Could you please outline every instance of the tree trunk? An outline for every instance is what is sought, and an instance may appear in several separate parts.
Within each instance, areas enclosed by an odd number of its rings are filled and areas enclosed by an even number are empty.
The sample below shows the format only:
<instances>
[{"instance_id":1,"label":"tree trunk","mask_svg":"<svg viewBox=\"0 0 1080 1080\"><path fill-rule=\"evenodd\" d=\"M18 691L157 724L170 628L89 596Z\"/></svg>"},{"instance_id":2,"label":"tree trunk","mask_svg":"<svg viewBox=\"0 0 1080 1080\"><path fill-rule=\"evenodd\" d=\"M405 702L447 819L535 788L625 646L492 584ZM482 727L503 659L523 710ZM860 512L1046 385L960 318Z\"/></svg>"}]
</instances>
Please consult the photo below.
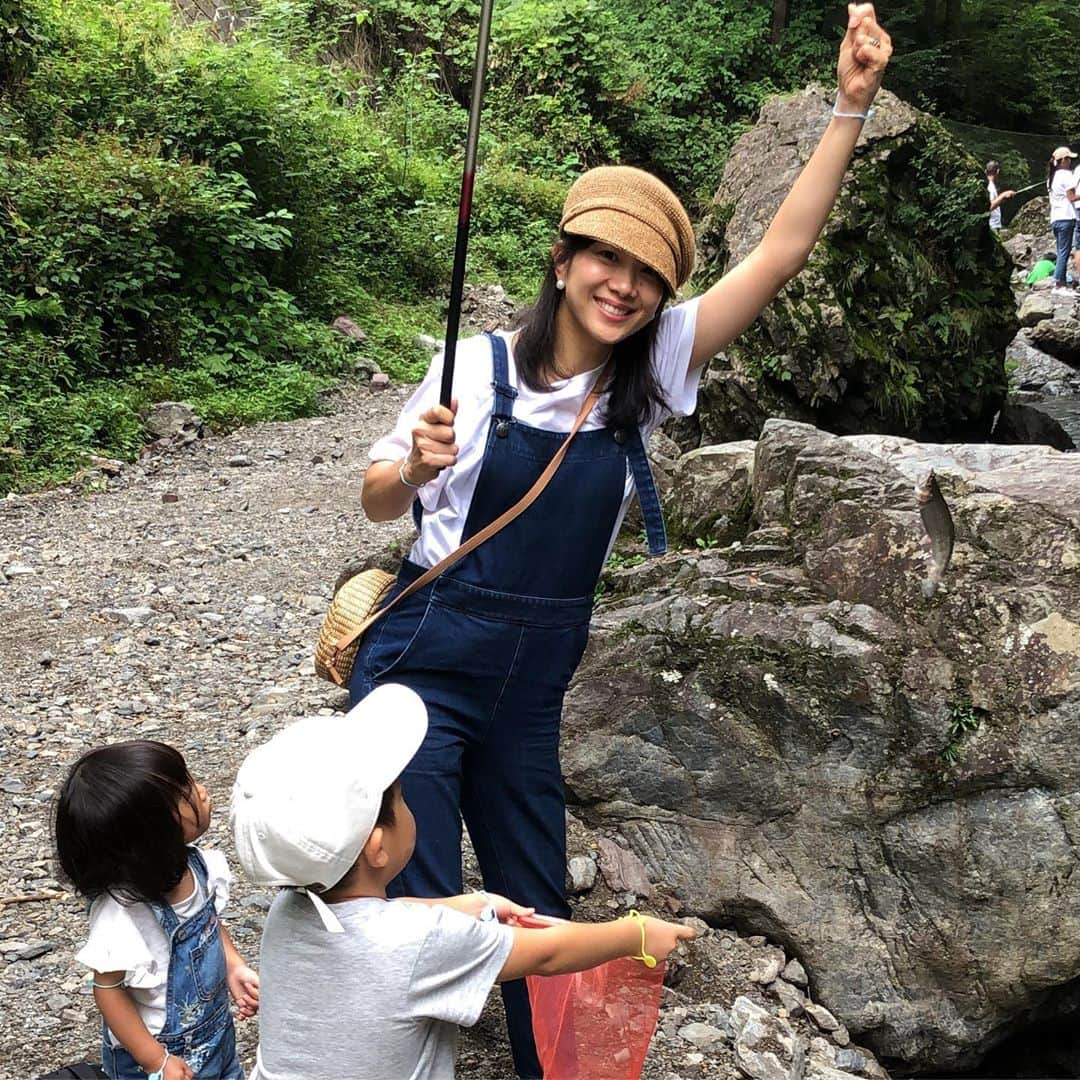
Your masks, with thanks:
<instances>
[{"instance_id":1,"label":"tree trunk","mask_svg":"<svg viewBox=\"0 0 1080 1080\"><path fill-rule=\"evenodd\" d=\"M953 41L957 40L960 36L962 12L962 0L946 0L944 24L944 36L946 40Z\"/></svg>"},{"instance_id":2,"label":"tree trunk","mask_svg":"<svg viewBox=\"0 0 1080 1080\"><path fill-rule=\"evenodd\" d=\"M774 0L773 4L772 23L770 39L773 44L778 43L787 25L788 15L788 0Z\"/></svg>"}]
</instances>

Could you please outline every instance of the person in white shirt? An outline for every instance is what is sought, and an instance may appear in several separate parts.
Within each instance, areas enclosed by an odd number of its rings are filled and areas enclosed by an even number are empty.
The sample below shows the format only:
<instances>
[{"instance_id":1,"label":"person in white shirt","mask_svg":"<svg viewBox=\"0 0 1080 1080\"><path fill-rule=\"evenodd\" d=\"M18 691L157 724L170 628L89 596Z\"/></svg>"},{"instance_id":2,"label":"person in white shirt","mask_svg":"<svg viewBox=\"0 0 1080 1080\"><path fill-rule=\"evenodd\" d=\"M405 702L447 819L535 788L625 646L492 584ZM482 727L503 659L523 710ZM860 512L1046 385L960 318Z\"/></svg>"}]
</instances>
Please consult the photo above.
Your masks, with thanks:
<instances>
[{"instance_id":1,"label":"person in white shirt","mask_svg":"<svg viewBox=\"0 0 1080 1080\"><path fill-rule=\"evenodd\" d=\"M1076 216L1073 240L1073 272L1074 282L1080 282L1080 197L1073 202L1073 206ZM1074 195L1080 192L1080 163L1074 168L1073 179L1073 185Z\"/></svg>"},{"instance_id":2,"label":"person in white shirt","mask_svg":"<svg viewBox=\"0 0 1080 1080\"><path fill-rule=\"evenodd\" d=\"M452 895L461 889L461 824L464 816L487 888L551 915L565 915L565 798L559 761L559 733L563 696L585 648L596 582L631 494L637 492L652 554L666 550L662 516L643 441L668 415L692 413L703 366L748 327L806 263L836 198L893 48L870 3L851 3L838 62L838 94L831 121L757 248L698 298L664 309L692 271L696 238L678 196L647 172L619 166L589 170L570 187L539 300L517 328L462 343L451 408L440 406L441 357L406 406L394 430L372 447L361 503L371 520L393 520L412 509L421 534L402 566L391 598L520 500L550 463L594 390L601 394L546 487L526 512L392 609L364 635L353 668L349 694L357 702L382 681L404 682L423 697L431 720L427 739L403 776L404 793L418 820L418 851L390 890L391 895ZM503 984L515 1068L521 1077L539 1076L525 985Z\"/></svg>"},{"instance_id":3,"label":"person in white shirt","mask_svg":"<svg viewBox=\"0 0 1080 1080\"><path fill-rule=\"evenodd\" d=\"M987 191L990 205L989 226L993 231L999 231L1002 227L1002 214L1001 207L1004 202L1015 196L1016 192L1010 189L999 193L997 187L997 183L1000 173L1000 164L996 161L989 161L985 168L985 174L987 178Z\"/></svg>"},{"instance_id":4,"label":"person in white shirt","mask_svg":"<svg viewBox=\"0 0 1080 1080\"><path fill-rule=\"evenodd\" d=\"M1070 148L1063 146L1055 150L1049 162L1047 182L1050 207L1050 219L1056 243L1055 287L1054 292L1058 294L1067 294L1071 292L1067 287L1068 262L1076 229L1077 217L1074 205L1077 201L1076 184L1074 169L1077 156Z\"/></svg>"}]
</instances>

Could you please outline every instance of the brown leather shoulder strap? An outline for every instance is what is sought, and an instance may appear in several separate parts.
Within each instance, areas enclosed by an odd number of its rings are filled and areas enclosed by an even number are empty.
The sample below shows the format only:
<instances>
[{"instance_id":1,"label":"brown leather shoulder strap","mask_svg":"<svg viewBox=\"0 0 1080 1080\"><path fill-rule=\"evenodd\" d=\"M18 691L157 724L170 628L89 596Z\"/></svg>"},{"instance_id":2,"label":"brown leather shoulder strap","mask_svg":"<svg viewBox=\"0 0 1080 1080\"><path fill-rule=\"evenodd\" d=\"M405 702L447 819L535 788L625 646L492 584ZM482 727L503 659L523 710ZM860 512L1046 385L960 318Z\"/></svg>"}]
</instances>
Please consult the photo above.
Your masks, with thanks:
<instances>
[{"instance_id":1,"label":"brown leather shoulder strap","mask_svg":"<svg viewBox=\"0 0 1080 1080\"><path fill-rule=\"evenodd\" d=\"M400 602L432 581L448 568L496 534L533 504L553 477L564 458L571 442L599 400L607 379L608 369L606 365L587 395L571 429L551 460L531 488L519 501L428 570L404 589L389 603L371 615L358 627L339 638L335 647L338 652L347 648L379 618Z\"/></svg>"}]
</instances>

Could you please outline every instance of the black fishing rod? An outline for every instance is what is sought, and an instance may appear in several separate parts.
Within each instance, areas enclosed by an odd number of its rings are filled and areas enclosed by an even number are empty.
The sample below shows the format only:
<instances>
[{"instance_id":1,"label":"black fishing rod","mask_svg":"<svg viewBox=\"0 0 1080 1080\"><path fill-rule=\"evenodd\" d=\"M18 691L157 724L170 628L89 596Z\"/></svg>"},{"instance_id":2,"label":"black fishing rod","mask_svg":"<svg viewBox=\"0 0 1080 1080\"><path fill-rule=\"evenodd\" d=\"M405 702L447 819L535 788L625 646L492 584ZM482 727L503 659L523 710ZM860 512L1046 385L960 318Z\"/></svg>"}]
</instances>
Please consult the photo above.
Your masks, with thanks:
<instances>
[{"instance_id":1,"label":"black fishing rod","mask_svg":"<svg viewBox=\"0 0 1080 1080\"><path fill-rule=\"evenodd\" d=\"M493 0L481 0L480 21L467 133L465 159L461 187L454 259L452 274L440 396L440 403L448 408L451 402L453 377L462 300L470 219L475 178L476 158L480 117L486 71Z\"/></svg>"}]
</instances>

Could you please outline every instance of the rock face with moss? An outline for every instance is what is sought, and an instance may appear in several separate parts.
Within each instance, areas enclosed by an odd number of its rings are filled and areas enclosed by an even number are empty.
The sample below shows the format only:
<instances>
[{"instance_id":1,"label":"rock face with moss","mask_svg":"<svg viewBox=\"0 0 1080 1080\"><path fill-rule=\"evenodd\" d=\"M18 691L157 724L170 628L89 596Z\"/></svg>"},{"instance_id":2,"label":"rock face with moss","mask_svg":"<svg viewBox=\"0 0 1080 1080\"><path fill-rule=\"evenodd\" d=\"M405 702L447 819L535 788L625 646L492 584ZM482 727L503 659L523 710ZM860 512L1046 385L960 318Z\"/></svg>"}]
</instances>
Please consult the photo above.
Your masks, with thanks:
<instances>
[{"instance_id":1,"label":"rock face with moss","mask_svg":"<svg viewBox=\"0 0 1080 1080\"><path fill-rule=\"evenodd\" d=\"M1007 390L1003 354L1015 331L1009 259L988 229L981 168L936 120L883 91L863 132L836 206L808 264L761 317L713 366L703 388L699 419L703 444L756 436L765 418L774 414L805 420L839 433L876 432L949 439L985 437ZM763 108L757 125L734 145L713 208L700 233L702 285L747 255L760 240L828 123L831 98L817 86L790 98L773 100Z\"/></svg>"},{"instance_id":2,"label":"rock face with moss","mask_svg":"<svg viewBox=\"0 0 1080 1080\"><path fill-rule=\"evenodd\" d=\"M814 996L880 1057L925 1070L967 1066L1034 1012L1044 1021L1062 1014L1080 979L1080 459L1040 447L922 445L889 436L837 437L798 422L768 421L754 452L696 456L681 469L699 476L710 468L750 495L749 533L735 546L688 549L611 573L594 620L592 644L567 700L563 767L577 816L617 829L657 880L674 885L688 912L771 936L812 971ZM931 600L920 589L930 557L912 485L932 465L956 523L956 549L943 586ZM717 528L694 511L683 522Z\"/></svg>"}]
</instances>

